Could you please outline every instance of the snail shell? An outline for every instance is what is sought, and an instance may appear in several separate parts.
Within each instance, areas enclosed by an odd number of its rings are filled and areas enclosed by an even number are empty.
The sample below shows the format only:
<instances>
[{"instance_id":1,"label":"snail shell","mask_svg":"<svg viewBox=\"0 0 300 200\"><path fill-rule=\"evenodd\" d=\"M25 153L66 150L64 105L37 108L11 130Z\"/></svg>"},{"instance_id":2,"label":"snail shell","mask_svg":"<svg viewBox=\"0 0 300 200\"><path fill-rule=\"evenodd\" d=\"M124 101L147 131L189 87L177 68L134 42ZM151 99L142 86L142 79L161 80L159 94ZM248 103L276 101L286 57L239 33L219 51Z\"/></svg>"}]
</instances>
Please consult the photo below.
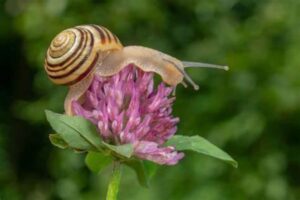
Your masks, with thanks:
<instances>
[{"instance_id":1,"label":"snail shell","mask_svg":"<svg viewBox=\"0 0 300 200\"><path fill-rule=\"evenodd\" d=\"M44 66L50 80L56 84L63 85L72 85L80 81L87 76L94 70L96 63L101 61L110 51L123 49L123 47L119 40L115 35L105 28L97 25L85 25L67 29L58 34L52 41L46 55L45 64Z\"/></svg>"}]
</instances>

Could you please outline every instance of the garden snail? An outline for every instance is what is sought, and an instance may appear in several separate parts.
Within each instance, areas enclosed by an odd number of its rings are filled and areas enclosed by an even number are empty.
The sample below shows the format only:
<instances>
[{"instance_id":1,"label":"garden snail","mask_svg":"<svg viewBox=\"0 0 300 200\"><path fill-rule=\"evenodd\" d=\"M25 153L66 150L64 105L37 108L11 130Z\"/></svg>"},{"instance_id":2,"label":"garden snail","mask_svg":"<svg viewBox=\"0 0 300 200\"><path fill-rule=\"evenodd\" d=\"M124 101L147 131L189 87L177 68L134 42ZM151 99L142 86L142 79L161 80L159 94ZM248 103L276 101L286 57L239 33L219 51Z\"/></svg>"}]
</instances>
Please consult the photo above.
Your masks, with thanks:
<instances>
[{"instance_id":1,"label":"garden snail","mask_svg":"<svg viewBox=\"0 0 300 200\"><path fill-rule=\"evenodd\" d=\"M219 68L227 70L228 66L223 66L194 62L185 62L153 49L140 46L128 46L124 47L116 36L107 29L101 26L95 25L83 25L67 29L58 34L52 41L46 55L44 66L50 80L56 84L71 86L65 101L65 109L66 113L71 115L71 104L72 100L79 99L89 86L95 73L101 76L110 76L118 73L121 69L129 64L133 64L137 67L141 68L143 71L152 72L159 74L164 82L172 86L175 86L180 83L186 85L183 79L186 79L197 91L198 87L183 69L187 67L206 67Z\"/></svg>"}]
</instances>

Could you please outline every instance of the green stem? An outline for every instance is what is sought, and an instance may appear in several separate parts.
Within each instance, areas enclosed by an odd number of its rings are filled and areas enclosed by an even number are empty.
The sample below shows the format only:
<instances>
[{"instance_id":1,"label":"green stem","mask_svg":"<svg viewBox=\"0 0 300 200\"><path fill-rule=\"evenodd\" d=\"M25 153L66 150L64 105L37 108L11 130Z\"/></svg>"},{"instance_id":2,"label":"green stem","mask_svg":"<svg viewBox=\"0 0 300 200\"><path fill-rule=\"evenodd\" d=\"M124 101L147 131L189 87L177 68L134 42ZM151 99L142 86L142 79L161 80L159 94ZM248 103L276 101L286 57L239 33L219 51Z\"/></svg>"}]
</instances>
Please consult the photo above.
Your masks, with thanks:
<instances>
[{"instance_id":1,"label":"green stem","mask_svg":"<svg viewBox=\"0 0 300 200\"><path fill-rule=\"evenodd\" d=\"M113 169L109 184L107 194L106 200L116 200L119 189L120 182L121 178L121 166L120 162L116 161L114 161L113 165Z\"/></svg>"}]
</instances>

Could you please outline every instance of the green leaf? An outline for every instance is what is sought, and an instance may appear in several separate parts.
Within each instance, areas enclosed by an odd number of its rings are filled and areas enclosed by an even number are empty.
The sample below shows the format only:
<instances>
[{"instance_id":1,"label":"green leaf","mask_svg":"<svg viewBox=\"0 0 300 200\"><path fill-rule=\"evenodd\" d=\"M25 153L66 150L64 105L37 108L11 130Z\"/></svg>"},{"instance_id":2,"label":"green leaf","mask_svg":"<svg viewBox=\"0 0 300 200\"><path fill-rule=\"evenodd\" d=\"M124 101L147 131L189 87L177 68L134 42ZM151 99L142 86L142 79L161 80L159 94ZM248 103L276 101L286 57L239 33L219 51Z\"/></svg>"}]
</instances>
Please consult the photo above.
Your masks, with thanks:
<instances>
[{"instance_id":1,"label":"green leaf","mask_svg":"<svg viewBox=\"0 0 300 200\"><path fill-rule=\"evenodd\" d=\"M132 144L117 145L113 145L103 142L102 142L105 146L117 154L127 158L130 158L132 156L133 152L133 148Z\"/></svg>"},{"instance_id":2,"label":"green leaf","mask_svg":"<svg viewBox=\"0 0 300 200\"><path fill-rule=\"evenodd\" d=\"M86 156L85 161L86 164L89 169L95 173L99 173L103 168L110 164L113 160L111 156L106 155L102 154L104 153L98 152L89 151Z\"/></svg>"},{"instance_id":3,"label":"green leaf","mask_svg":"<svg viewBox=\"0 0 300 200\"><path fill-rule=\"evenodd\" d=\"M145 187L149 187L149 179L150 177L144 164L143 161L139 160L131 160L124 163L129 167L134 170L137 176L137 178L141 186Z\"/></svg>"},{"instance_id":4,"label":"green leaf","mask_svg":"<svg viewBox=\"0 0 300 200\"><path fill-rule=\"evenodd\" d=\"M73 148L84 150L96 149L101 151L102 141L100 136L97 131L95 126L90 122L82 117L76 116L69 116L56 113L51 111L47 110L45 111L47 119L54 130L59 133L64 140Z\"/></svg>"},{"instance_id":5,"label":"green leaf","mask_svg":"<svg viewBox=\"0 0 300 200\"><path fill-rule=\"evenodd\" d=\"M51 143L55 146L62 149L66 149L68 146L68 145L64 139L58 134L49 134L49 138Z\"/></svg>"},{"instance_id":6,"label":"green leaf","mask_svg":"<svg viewBox=\"0 0 300 200\"><path fill-rule=\"evenodd\" d=\"M159 166L159 165L153 162L148 161L144 160L143 162L146 170L149 177L149 179L153 177L156 173Z\"/></svg>"},{"instance_id":7,"label":"green leaf","mask_svg":"<svg viewBox=\"0 0 300 200\"><path fill-rule=\"evenodd\" d=\"M139 182L141 186L146 187L148 188L149 186L150 179L153 177L157 170L158 166L158 165L152 162L147 161L143 161L134 159L135 160L130 160L125 162L126 165L135 171L136 174Z\"/></svg>"},{"instance_id":8,"label":"green leaf","mask_svg":"<svg viewBox=\"0 0 300 200\"><path fill-rule=\"evenodd\" d=\"M86 151L88 150L78 149L74 148L72 149L74 153L80 154L88 152Z\"/></svg>"},{"instance_id":9,"label":"green leaf","mask_svg":"<svg viewBox=\"0 0 300 200\"><path fill-rule=\"evenodd\" d=\"M213 157L224 161L230 164L236 168L238 167L238 163L229 155L227 153L220 149L216 146L205 139L199 136L193 136L189 137L189 136L176 135L171 138L166 144L168 146L173 146L178 150L189 150L193 151Z\"/></svg>"}]
</instances>

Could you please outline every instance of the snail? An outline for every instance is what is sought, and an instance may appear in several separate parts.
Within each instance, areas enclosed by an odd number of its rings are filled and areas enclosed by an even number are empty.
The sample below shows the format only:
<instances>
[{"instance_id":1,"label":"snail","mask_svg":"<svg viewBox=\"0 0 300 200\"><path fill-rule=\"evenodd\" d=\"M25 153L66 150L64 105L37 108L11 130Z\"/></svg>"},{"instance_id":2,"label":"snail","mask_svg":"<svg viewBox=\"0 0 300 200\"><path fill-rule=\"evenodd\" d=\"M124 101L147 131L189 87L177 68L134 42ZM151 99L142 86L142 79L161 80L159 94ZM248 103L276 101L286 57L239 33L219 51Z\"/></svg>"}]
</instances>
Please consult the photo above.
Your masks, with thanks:
<instances>
[{"instance_id":1,"label":"snail","mask_svg":"<svg viewBox=\"0 0 300 200\"><path fill-rule=\"evenodd\" d=\"M154 72L160 75L163 81L168 85L175 86L181 83L185 86L187 85L184 79L193 86L196 91L199 88L185 71L185 67L203 67L218 68L228 70L228 66L224 66L195 62L181 61L169 55L153 49L141 46L128 46L124 47L116 36L106 28L98 25L83 25L67 29L58 34L52 41L47 51L44 66L46 72L50 80L54 83L60 85L66 85L70 87L64 105L66 114L72 115L71 102L80 98L90 85L94 75L95 74L106 77L118 73L121 69L129 64L133 64L144 71L149 72Z\"/></svg>"}]
</instances>

